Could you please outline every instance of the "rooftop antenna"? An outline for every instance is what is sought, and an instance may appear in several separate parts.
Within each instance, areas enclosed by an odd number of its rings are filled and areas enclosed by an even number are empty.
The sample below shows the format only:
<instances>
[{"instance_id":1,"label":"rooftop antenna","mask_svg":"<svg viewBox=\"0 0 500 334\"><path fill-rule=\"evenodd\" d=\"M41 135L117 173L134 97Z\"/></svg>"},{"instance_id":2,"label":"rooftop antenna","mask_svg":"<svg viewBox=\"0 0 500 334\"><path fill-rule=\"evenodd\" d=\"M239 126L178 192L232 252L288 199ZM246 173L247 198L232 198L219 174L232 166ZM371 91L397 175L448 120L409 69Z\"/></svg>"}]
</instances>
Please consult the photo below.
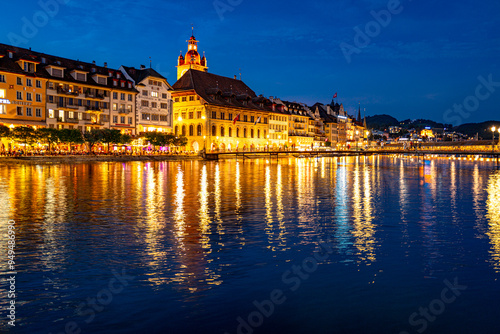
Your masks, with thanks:
<instances>
[{"instance_id":1,"label":"rooftop antenna","mask_svg":"<svg viewBox=\"0 0 500 334\"><path fill-rule=\"evenodd\" d=\"M194 25L192 22L192 37L194 37Z\"/></svg>"},{"instance_id":2,"label":"rooftop antenna","mask_svg":"<svg viewBox=\"0 0 500 334\"><path fill-rule=\"evenodd\" d=\"M239 74L240 78L240 82L242 79L241 68L239 68L239 72L241 72Z\"/></svg>"},{"instance_id":3,"label":"rooftop antenna","mask_svg":"<svg viewBox=\"0 0 500 334\"><path fill-rule=\"evenodd\" d=\"M153 58L149 57L150 63L150 70L152 67L152 59Z\"/></svg>"}]
</instances>

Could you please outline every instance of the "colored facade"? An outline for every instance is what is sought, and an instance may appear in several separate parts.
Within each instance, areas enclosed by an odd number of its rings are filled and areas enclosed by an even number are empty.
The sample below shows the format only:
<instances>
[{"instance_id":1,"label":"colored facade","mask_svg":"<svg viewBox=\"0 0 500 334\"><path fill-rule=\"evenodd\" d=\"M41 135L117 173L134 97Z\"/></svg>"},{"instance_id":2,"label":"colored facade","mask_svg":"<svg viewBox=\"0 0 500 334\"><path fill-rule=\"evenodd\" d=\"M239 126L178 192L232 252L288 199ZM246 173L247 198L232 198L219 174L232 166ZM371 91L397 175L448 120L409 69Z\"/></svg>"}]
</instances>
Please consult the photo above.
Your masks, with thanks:
<instances>
[{"instance_id":1,"label":"colored facade","mask_svg":"<svg viewBox=\"0 0 500 334\"><path fill-rule=\"evenodd\" d=\"M263 150L269 148L269 115L272 110L272 101L256 94L244 83L240 80L225 77L201 71L190 69L173 85L174 111L174 134L186 135L188 139L187 150L195 152L203 149L215 151L240 151Z\"/></svg>"},{"instance_id":2,"label":"colored facade","mask_svg":"<svg viewBox=\"0 0 500 334\"><path fill-rule=\"evenodd\" d=\"M26 50L0 44L0 124L10 127L22 126L45 127L46 109L46 93L47 77L40 62L39 58L30 54Z\"/></svg>"}]
</instances>

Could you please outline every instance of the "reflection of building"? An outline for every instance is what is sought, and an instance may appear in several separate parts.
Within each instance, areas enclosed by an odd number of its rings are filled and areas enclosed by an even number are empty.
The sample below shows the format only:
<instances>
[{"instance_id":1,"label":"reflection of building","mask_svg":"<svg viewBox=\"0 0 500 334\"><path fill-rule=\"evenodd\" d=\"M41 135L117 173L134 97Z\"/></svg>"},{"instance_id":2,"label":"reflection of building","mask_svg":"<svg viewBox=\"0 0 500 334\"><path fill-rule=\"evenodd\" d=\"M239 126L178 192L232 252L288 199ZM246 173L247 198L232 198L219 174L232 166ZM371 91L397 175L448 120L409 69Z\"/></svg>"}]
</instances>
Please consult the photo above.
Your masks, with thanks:
<instances>
[{"instance_id":1,"label":"reflection of building","mask_svg":"<svg viewBox=\"0 0 500 334\"><path fill-rule=\"evenodd\" d=\"M122 66L120 69L127 79L133 82L138 92L136 104L137 106L137 133L150 132L158 131L159 132L172 132L172 116L173 102L171 96L171 87L166 78L165 78L153 69L141 65L140 69Z\"/></svg>"}]
</instances>

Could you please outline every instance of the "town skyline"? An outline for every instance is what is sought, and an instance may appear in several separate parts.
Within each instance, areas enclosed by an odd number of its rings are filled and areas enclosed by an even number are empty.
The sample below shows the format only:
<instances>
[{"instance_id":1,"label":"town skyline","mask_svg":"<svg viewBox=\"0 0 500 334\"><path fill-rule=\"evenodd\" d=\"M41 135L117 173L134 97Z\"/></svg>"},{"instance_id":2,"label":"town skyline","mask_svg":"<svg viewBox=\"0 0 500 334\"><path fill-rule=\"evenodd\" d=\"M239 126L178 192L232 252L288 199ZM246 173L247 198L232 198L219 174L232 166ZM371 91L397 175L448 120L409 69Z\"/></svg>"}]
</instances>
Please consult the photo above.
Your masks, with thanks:
<instances>
[{"instance_id":1,"label":"town skyline","mask_svg":"<svg viewBox=\"0 0 500 334\"><path fill-rule=\"evenodd\" d=\"M164 2L156 5L108 1L96 12L92 2L49 0L45 2L28 1L23 7L29 9L22 14L9 16L1 29L2 43L9 44L17 38L18 46L63 57L90 62L94 60L101 66L106 61L110 67L150 65L167 79L170 84L174 84L176 59L185 46L193 24L195 35L208 59L209 72L229 77L242 75L242 79L260 94L312 105L317 102L329 103L333 94L338 92L338 101L344 104L348 113L354 116L360 102L367 115L388 114L400 119L421 118L452 124L486 121L495 118L500 96L495 85L499 79L498 61L494 57L498 48L498 33L494 30L497 19L492 16L496 4L478 4L470 11L471 3L454 4L450 2L430 8L428 3L401 2L385 20L390 23L383 27L383 14L389 12L388 2L366 2L356 7L345 2L312 4L308 6L295 3L289 9L274 3L258 16L258 26L248 21L260 6L259 2L246 3L242 1L184 4ZM365 47L361 45L362 39L356 33L367 27L380 30ZM493 83L487 99L475 99L475 90L483 81ZM479 23L466 29L459 24L466 19L478 22L480 16L472 13L487 15ZM14 12L20 12L16 3L5 5ZM454 106L464 104L468 107L460 113ZM280 12L272 22L270 14L279 8ZM141 24L140 18L149 17L148 24ZM314 9L316 16L303 21ZM114 11L112 16L103 15L108 9ZM321 23L329 13L333 19ZM29 35L28 27L31 22L34 28ZM375 17L382 20L377 29ZM61 34L62 29L73 33Z\"/></svg>"}]
</instances>

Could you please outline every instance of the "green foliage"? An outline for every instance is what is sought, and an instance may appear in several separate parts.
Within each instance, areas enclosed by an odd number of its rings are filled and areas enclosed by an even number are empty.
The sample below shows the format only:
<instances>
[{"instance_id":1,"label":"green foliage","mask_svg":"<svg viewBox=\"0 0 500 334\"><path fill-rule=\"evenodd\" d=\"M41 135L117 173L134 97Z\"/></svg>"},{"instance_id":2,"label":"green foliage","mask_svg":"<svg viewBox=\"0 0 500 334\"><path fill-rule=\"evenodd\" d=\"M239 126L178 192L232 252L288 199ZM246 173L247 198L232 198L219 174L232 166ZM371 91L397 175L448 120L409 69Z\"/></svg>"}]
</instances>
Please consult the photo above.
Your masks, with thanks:
<instances>
[{"instance_id":1,"label":"green foliage","mask_svg":"<svg viewBox=\"0 0 500 334\"><path fill-rule=\"evenodd\" d=\"M325 143L325 147L331 147L332 145L333 144L329 141L326 141Z\"/></svg>"},{"instance_id":2,"label":"green foliage","mask_svg":"<svg viewBox=\"0 0 500 334\"><path fill-rule=\"evenodd\" d=\"M120 140L120 144L125 144L123 145L130 144L132 140L132 136L131 136L127 134L122 134Z\"/></svg>"},{"instance_id":3,"label":"green foliage","mask_svg":"<svg viewBox=\"0 0 500 334\"><path fill-rule=\"evenodd\" d=\"M94 145L101 141L102 137L102 130L96 129L91 129L91 131L88 131L83 134L83 138L85 142L88 146L90 152L91 152Z\"/></svg>"},{"instance_id":4,"label":"green foliage","mask_svg":"<svg viewBox=\"0 0 500 334\"><path fill-rule=\"evenodd\" d=\"M21 126L19 127L15 127L10 133L10 138L16 141L21 143L30 145L36 142L37 138L35 130L33 128L25 126Z\"/></svg>"},{"instance_id":5,"label":"green foliage","mask_svg":"<svg viewBox=\"0 0 500 334\"><path fill-rule=\"evenodd\" d=\"M49 145L49 151L51 151L51 148L52 144L57 143L59 140L59 130L52 128L41 128L36 131L36 135L39 141L45 143Z\"/></svg>"},{"instance_id":6,"label":"green foliage","mask_svg":"<svg viewBox=\"0 0 500 334\"><path fill-rule=\"evenodd\" d=\"M78 144L83 143L83 137L81 131L77 129L61 129L63 130L58 130L58 136L60 141L64 143L73 144Z\"/></svg>"},{"instance_id":7,"label":"green foliage","mask_svg":"<svg viewBox=\"0 0 500 334\"><path fill-rule=\"evenodd\" d=\"M113 129L101 129L101 137L100 141L105 144L107 144L107 149L109 153L109 148L110 144L119 144L121 140L121 136L122 136L119 130Z\"/></svg>"},{"instance_id":8,"label":"green foliage","mask_svg":"<svg viewBox=\"0 0 500 334\"><path fill-rule=\"evenodd\" d=\"M180 136L176 138L175 138L174 142L174 146L181 147L185 147L188 143L188 139L184 136Z\"/></svg>"},{"instance_id":9,"label":"green foliage","mask_svg":"<svg viewBox=\"0 0 500 334\"><path fill-rule=\"evenodd\" d=\"M7 137L11 136L10 135L10 131L9 127L8 127L4 125L0 125L0 138Z\"/></svg>"}]
</instances>

